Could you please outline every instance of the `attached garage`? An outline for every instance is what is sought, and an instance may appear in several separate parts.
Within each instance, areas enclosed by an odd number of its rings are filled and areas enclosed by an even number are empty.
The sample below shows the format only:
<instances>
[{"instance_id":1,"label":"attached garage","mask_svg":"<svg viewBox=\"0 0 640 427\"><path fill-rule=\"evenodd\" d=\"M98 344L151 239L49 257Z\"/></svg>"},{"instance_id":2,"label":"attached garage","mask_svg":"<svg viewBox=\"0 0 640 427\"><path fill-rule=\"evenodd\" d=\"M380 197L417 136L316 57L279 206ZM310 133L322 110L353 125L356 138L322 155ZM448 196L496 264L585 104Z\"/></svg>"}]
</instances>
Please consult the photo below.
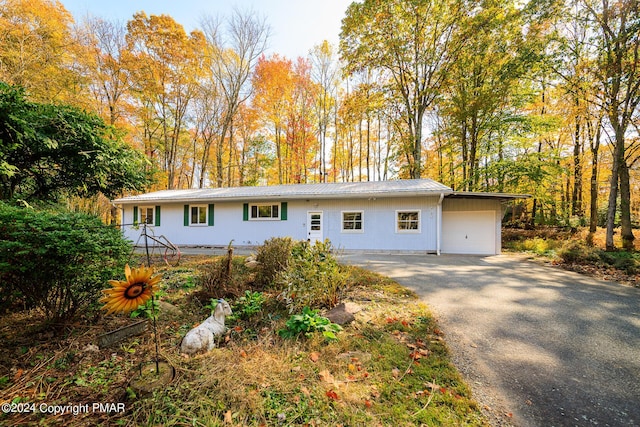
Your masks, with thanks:
<instances>
[{"instance_id":1,"label":"attached garage","mask_svg":"<svg viewBox=\"0 0 640 427\"><path fill-rule=\"evenodd\" d=\"M474 193L455 193L445 198L442 208L442 247L441 252L447 254L467 254L488 255L499 254L501 250L501 228L502 204L499 198L491 197Z\"/></svg>"},{"instance_id":2,"label":"attached garage","mask_svg":"<svg viewBox=\"0 0 640 427\"><path fill-rule=\"evenodd\" d=\"M443 212L443 224L442 233L443 237L442 246L442 253L455 254L496 254L496 234L495 229L496 215L495 211L473 211L463 212L451 211L449 212Z\"/></svg>"}]
</instances>

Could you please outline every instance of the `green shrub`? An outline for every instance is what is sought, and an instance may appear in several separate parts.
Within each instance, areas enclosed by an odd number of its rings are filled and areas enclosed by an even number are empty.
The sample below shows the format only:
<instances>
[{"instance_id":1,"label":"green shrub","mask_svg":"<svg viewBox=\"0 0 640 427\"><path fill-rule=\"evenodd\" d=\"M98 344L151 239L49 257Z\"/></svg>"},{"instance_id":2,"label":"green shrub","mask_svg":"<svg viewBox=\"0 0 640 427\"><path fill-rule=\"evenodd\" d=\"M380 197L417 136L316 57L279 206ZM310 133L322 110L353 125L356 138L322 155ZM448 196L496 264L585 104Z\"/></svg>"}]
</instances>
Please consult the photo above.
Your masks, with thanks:
<instances>
[{"instance_id":1,"label":"green shrub","mask_svg":"<svg viewBox=\"0 0 640 427\"><path fill-rule=\"evenodd\" d=\"M92 304L96 305L101 289L105 287L108 280L120 276L131 252L131 246L123 237L119 228L104 225L98 218L79 213L59 212L13 207L0 202L0 291L5 295L12 295L29 308L41 308L49 320L67 320Z\"/></svg>"},{"instance_id":2,"label":"green shrub","mask_svg":"<svg viewBox=\"0 0 640 427\"><path fill-rule=\"evenodd\" d=\"M247 320L262 311L262 307L266 300L266 298L262 292L253 292L249 290L246 290L244 295L237 299L233 305L233 317L239 319Z\"/></svg>"},{"instance_id":3,"label":"green shrub","mask_svg":"<svg viewBox=\"0 0 640 427\"><path fill-rule=\"evenodd\" d=\"M256 274L255 283L258 288L265 288L271 286L279 273L286 270L291 260L291 254L294 244L293 240L288 237L283 238L277 237L265 241L264 244L257 249L256 260L259 264L259 268Z\"/></svg>"},{"instance_id":4,"label":"green shrub","mask_svg":"<svg viewBox=\"0 0 640 427\"><path fill-rule=\"evenodd\" d=\"M328 318L319 315L317 310L312 310L308 307L304 307L301 314L292 315L286 323L285 328L278 331L279 335L284 338L295 338L302 334L307 337L311 336L314 332L321 332L326 340L337 340L336 333L342 330L340 326L331 322Z\"/></svg>"},{"instance_id":5,"label":"green shrub","mask_svg":"<svg viewBox=\"0 0 640 427\"><path fill-rule=\"evenodd\" d=\"M340 292L346 283L346 275L337 262L335 258L331 253L332 247L329 241L317 242L313 245L303 241L296 243L291 251L291 260L287 269L279 273L275 280L276 285L282 290L281 295L291 313L301 309L306 306L313 307L332 307L337 304Z\"/></svg>"},{"instance_id":6,"label":"green shrub","mask_svg":"<svg viewBox=\"0 0 640 427\"><path fill-rule=\"evenodd\" d=\"M562 260L567 263L591 263L600 262L599 249L588 246L585 242L574 240L570 240L559 249L557 253Z\"/></svg>"},{"instance_id":7,"label":"green shrub","mask_svg":"<svg viewBox=\"0 0 640 427\"><path fill-rule=\"evenodd\" d=\"M640 263L632 258L628 257L622 257L615 260L614 267L619 270L624 271L626 274L633 275L640 273Z\"/></svg>"}]
</instances>

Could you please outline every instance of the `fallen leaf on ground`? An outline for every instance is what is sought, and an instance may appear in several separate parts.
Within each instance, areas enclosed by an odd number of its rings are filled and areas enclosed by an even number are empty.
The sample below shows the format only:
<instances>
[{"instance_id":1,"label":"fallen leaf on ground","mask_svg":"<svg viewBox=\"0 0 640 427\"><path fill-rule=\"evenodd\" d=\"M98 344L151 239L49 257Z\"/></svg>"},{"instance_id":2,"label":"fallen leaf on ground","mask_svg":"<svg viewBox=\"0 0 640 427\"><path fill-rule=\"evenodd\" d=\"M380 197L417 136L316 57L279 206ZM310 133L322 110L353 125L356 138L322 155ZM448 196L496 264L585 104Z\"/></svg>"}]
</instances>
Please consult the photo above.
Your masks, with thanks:
<instances>
[{"instance_id":1,"label":"fallen leaf on ground","mask_svg":"<svg viewBox=\"0 0 640 427\"><path fill-rule=\"evenodd\" d=\"M438 390L441 388L440 385L431 382L427 382L423 384L425 385L425 386L433 390L433 391Z\"/></svg>"},{"instance_id":2,"label":"fallen leaf on ground","mask_svg":"<svg viewBox=\"0 0 640 427\"><path fill-rule=\"evenodd\" d=\"M321 380L327 383L335 383L335 380L333 376L329 371L325 369L325 370L319 372L319 376Z\"/></svg>"},{"instance_id":3,"label":"fallen leaf on ground","mask_svg":"<svg viewBox=\"0 0 640 427\"><path fill-rule=\"evenodd\" d=\"M333 400L339 400L339 397L336 392L332 389L326 392L326 396Z\"/></svg>"},{"instance_id":4,"label":"fallen leaf on ground","mask_svg":"<svg viewBox=\"0 0 640 427\"><path fill-rule=\"evenodd\" d=\"M311 354L310 352L309 359L314 363L318 361L320 357L320 353L318 352L312 352Z\"/></svg>"}]
</instances>

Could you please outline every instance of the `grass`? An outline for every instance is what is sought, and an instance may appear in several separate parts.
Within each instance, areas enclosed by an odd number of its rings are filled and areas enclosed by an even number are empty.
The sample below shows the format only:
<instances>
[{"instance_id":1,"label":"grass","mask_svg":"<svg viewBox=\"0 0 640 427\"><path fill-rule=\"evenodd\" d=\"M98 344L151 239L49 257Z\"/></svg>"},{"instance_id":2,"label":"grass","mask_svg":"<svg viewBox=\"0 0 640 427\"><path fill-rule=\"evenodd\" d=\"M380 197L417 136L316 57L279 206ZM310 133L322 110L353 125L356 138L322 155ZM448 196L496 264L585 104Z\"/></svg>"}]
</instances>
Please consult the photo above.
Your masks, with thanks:
<instances>
[{"instance_id":1,"label":"grass","mask_svg":"<svg viewBox=\"0 0 640 427\"><path fill-rule=\"evenodd\" d=\"M200 291L195 285L199 269L211 262L209 257L191 257L179 267L162 267L164 299L179 308L177 314L161 313L158 322L162 357L176 368L177 376L170 384L147 395L137 395L128 386L140 363L151 361L154 346L151 333L131 338L111 348L99 349L91 347L99 334L129 321L121 317L88 319L87 323L67 326L54 334L35 325L34 313L16 313L2 317L0 332L0 375L0 402L23 402L52 405L81 404L92 402L125 402L125 413L80 413L74 416L31 413L0 415L0 425L82 425L165 426L372 425L486 426L487 422L450 359L446 343L431 313L413 294L388 278L354 267L343 267L350 277L341 300L356 303L362 308L355 321L339 332L337 341L328 342L318 333L309 338L283 339L277 333L290 315L275 296L264 290L265 301L252 309L250 315L227 319L229 331L212 352L185 359L177 351L181 339L189 328L210 314L206 304L196 297ZM245 281L251 284L251 272L238 268Z\"/></svg>"}]
</instances>

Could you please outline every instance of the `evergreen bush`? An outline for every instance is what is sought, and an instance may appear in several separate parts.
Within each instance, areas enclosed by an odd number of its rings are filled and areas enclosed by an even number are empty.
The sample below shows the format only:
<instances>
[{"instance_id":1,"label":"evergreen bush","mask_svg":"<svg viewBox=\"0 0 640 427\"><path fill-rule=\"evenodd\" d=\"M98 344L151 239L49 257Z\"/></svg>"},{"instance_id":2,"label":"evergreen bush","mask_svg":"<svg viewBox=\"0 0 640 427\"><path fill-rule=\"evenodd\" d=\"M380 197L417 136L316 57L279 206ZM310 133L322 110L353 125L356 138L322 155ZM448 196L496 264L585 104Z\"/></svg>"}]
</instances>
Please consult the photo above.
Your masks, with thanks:
<instances>
[{"instance_id":1,"label":"evergreen bush","mask_svg":"<svg viewBox=\"0 0 640 427\"><path fill-rule=\"evenodd\" d=\"M99 218L78 213L38 210L31 208L16 207L0 202L0 292L4 295L10 295L12 300L4 303L20 301L25 308L38 308L43 310L49 320L58 321L71 319L82 309L96 305L101 292L108 280L120 277L131 251L131 244L124 239L119 228L104 225Z\"/></svg>"}]
</instances>

